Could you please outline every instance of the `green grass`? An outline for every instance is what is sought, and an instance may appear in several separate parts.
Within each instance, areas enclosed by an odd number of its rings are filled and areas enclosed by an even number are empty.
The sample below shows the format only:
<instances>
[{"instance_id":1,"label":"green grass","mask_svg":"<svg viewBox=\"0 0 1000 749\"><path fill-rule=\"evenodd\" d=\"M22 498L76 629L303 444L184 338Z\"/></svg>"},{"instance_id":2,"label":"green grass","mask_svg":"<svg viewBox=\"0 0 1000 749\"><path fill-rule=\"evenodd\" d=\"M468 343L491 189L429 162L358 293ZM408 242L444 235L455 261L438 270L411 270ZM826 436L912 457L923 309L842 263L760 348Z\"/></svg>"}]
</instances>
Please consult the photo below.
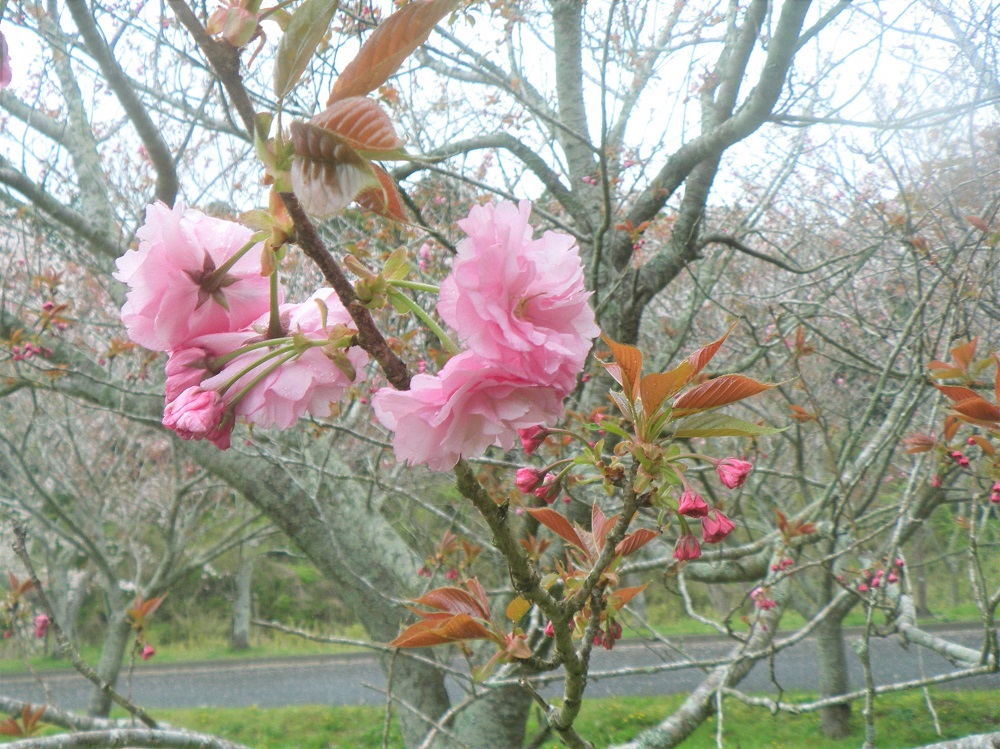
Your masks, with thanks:
<instances>
[{"instance_id":1,"label":"green grass","mask_svg":"<svg viewBox=\"0 0 1000 749\"><path fill-rule=\"evenodd\" d=\"M381 749L384 712L382 708L305 706L276 709L202 709L157 711L155 717L176 726L216 735L259 749ZM942 738L936 736L932 720L920 693L881 697L876 704L877 746L881 749L902 749L941 740L1000 730L1000 706L994 692L935 692L931 695L942 726ZM818 714L799 716L777 715L727 699L724 714L724 745L736 749L855 749L862 743L864 729L857 702L850 737L836 741L821 736ZM576 725L581 734L599 747L624 741L658 722L681 703L683 696L656 698L618 698L586 701ZM713 716L683 744L684 749L709 749L715 746L716 721ZM389 734L389 746L395 748L403 746L393 720ZM560 744L553 739L543 744L546 749L556 749ZM529 723L529 738L537 729L537 717Z\"/></svg>"}]
</instances>

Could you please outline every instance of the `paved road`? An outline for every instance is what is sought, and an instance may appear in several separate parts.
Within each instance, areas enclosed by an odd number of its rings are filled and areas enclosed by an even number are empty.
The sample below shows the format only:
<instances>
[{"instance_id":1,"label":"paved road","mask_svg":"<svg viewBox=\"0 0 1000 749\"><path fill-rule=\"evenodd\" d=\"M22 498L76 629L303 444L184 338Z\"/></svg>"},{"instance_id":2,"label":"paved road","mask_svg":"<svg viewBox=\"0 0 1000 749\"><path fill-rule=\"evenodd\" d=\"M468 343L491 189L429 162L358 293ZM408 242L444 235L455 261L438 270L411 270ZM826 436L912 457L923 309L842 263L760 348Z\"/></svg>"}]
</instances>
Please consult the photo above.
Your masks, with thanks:
<instances>
[{"instance_id":1,"label":"paved road","mask_svg":"<svg viewBox=\"0 0 1000 749\"><path fill-rule=\"evenodd\" d=\"M245 662L216 662L209 665L188 664L164 665L143 664L135 673L131 684L121 684L121 689L147 708L282 706L301 704L355 705L382 703L385 680L376 660L364 654ZM688 670L612 678L598 676L600 672L625 667L645 667L677 660L677 656L663 648L625 642L610 653L596 650L587 696L594 697L618 695L658 695L688 691L698 683L700 671ZM949 671L951 665L938 656L912 646L903 650L897 638L873 641L872 666L878 684ZM775 677L783 689L816 689L817 670L814 640L808 639L784 652L775 659ZM65 709L78 710L85 705L89 683L73 672L46 673L46 683L56 703ZM0 695L39 703L45 700L44 690L32 676L0 674ZM721 656L729 648L725 643L706 638L689 638L683 645L692 657L704 659ZM767 662L757 664L740 688L760 692L773 691ZM1000 677L993 675L949 683L953 689L1000 689ZM978 648L976 632L949 633L949 638ZM862 685L861 670L856 658L851 656L851 679L854 686Z\"/></svg>"}]
</instances>

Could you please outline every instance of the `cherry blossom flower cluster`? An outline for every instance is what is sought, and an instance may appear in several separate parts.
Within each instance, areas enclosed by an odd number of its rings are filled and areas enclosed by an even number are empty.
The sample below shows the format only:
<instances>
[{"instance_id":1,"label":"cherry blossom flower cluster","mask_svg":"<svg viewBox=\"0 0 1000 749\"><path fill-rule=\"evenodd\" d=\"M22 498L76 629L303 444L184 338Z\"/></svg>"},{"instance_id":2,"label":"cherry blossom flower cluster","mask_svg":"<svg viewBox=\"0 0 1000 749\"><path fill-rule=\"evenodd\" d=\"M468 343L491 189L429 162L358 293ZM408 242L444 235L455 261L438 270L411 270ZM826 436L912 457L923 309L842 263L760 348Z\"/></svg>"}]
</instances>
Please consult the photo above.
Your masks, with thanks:
<instances>
[{"instance_id":1,"label":"cherry blossom flower cluster","mask_svg":"<svg viewBox=\"0 0 1000 749\"><path fill-rule=\"evenodd\" d=\"M466 347L435 374L417 374L406 392L383 387L374 396L371 403L379 421L392 432L396 459L440 471L451 469L460 459L482 455L491 445L511 450L520 430L553 423L563 415L563 399L575 385L595 336L599 333L584 284L582 264L573 238L551 230L535 240L529 222L530 202L477 206L458 225L469 236L459 243L450 273L441 286L437 311Z\"/></svg>"},{"instance_id":2,"label":"cherry blossom flower cluster","mask_svg":"<svg viewBox=\"0 0 1000 749\"><path fill-rule=\"evenodd\" d=\"M287 428L306 413L325 418L368 361L367 353L348 345L354 333L349 315L331 289L320 289L302 304L282 304L276 282L261 274L262 243L255 242L251 230L235 222L209 217L198 211L159 203L148 206L144 225L138 230L139 247L118 259L115 277L130 287L121 315L131 340L149 349L167 352L164 425L183 439L204 439L227 450L236 418L261 426Z\"/></svg>"},{"instance_id":3,"label":"cherry blossom flower cluster","mask_svg":"<svg viewBox=\"0 0 1000 749\"><path fill-rule=\"evenodd\" d=\"M861 570L859 580L856 585L857 592L864 593L881 588L884 584L894 584L898 582L904 566L904 560L897 558L884 568L880 567L874 570L868 569ZM838 575L837 580L844 584L844 575Z\"/></svg>"},{"instance_id":4,"label":"cherry blossom flower cluster","mask_svg":"<svg viewBox=\"0 0 1000 749\"><path fill-rule=\"evenodd\" d=\"M701 520L702 543L715 544L722 542L735 528L735 524L719 509L711 506L696 492L685 483L684 490L678 501L676 512L682 524L682 532L676 541L673 556L680 562L698 559L701 555L701 545L695 535L688 529L686 518ZM721 483L728 488L734 489L744 484L752 468L752 463L735 458L726 458L714 462Z\"/></svg>"}]
</instances>

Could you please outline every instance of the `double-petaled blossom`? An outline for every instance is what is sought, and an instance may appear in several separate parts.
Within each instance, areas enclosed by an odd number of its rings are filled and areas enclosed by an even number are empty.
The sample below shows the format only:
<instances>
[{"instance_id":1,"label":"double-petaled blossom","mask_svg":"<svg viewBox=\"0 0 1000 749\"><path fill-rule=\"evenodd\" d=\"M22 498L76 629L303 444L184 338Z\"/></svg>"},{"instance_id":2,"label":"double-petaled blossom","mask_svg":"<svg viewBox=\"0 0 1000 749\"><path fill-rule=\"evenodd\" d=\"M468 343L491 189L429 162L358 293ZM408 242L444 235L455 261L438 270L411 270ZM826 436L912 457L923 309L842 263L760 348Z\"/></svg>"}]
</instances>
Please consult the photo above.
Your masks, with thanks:
<instances>
[{"instance_id":1,"label":"double-petaled blossom","mask_svg":"<svg viewBox=\"0 0 1000 749\"><path fill-rule=\"evenodd\" d=\"M39 614L34 619L34 636L40 640L46 636L50 623L49 617L45 614Z\"/></svg>"},{"instance_id":2,"label":"double-petaled blossom","mask_svg":"<svg viewBox=\"0 0 1000 749\"><path fill-rule=\"evenodd\" d=\"M153 646L146 644L141 652L141 659L144 661L149 661L155 654L156 652Z\"/></svg>"},{"instance_id":3,"label":"double-petaled blossom","mask_svg":"<svg viewBox=\"0 0 1000 749\"><path fill-rule=\"evenodd\" d=\"M227 449L230 445L230 436L233 425L233 418L226 413L225 403L219 393L196 386L192 386L183 391L173 400L166 404L162 421L163 426L175 432L183 440L208 440L221 449Z\"/></svg>"},{"instance_id":4,"label":"double-petaled blossom","mask_svg":"<svg viewBox=\"0 0 1000 749\"><path fill-rule=\"evenodd\" d=\"M701 518L702 530L702 538L705 543L715 544L720 542L726 538L735 528L734 523L725 515L717 509L713 509Z\"/></svg>"},{"instance_id":5,"label":"double-petaled blossom","mask_svg":"<svg viewBox=\"0 0 1000 749\"><path fill-rule=\"evenodd\" d=\"M207 216L196 210L186 210L179 204L172 209L161 203L148 205L145 224L138 230L139 248L118 258L115 278L131 287L120 315L132 340L150 350L165 351L183 347L192 339L201 335L237 330L249 324L269 309L269 280L260 274L260 252L252 249L240 255L251 241L252 231L239 224Z\"/></svg>"},{"instance_id":6,"label":"double-petaled blossom","mask_svg":"<svg viewBox=\"0 0 1000 749\"><path fill-rule=\"evenodd\" d=\"M776 601L770 598L767 591L764 588L758 587L751 592L750 596L757 608L765 611L773 608L777 605Z\"/></svg>"},{"instance_id":7,"label":"double-petaled blossom","mask_svg":"<svg viewBox=\"0 0 1000 749\"><path fill-rule=\"evenodd\" d=\"M700 518L706 516L709 509L708 505L702 497L691 489L687 488L682 494L678 501L678 505L677 512L682 515L694 518Z\"/></svg>"},{"instance_id":8,"label":"double-petaled blossom","mask_svg":"<svg viewBox=\"0 0 1000 749\"><path fill-rule=\"evenodd\" d=\"M752 469L752 464L746 461L734 458L726 458L717 462L715 466L720 480L728 489L734 489L742 485L746 481L747 477Z\"/></svg>"},{"instance_id":9,"label":"double-petaled blossom","mask_svg":"<svg viewBox=\"0 0 1000 749\"><path fill-rule=\"evenodd\" d=\"M578 249L571 235L549 231L536 240L528 220L532 204L526 200L516 205L510 202L473 207L468 217L457 223L469 237L459 242L450 275L442 282L437 310L443 319L456 330L463 344L483 357L499 363L539 386L552 386L565 395L575 384L593 340L599 333L588 299Z\"/></svg>"},{"instance_id":10,"label":"double-petaled blossom","mask_svg":"<svg viewBox=\"0 0 1000 749\"><path fill-rule=\"evenodd\" d=\"M384 388L375 393L371 404L379 421L394 433L393 446L397 459L412 464L427 464L432 470L443 471L452 468L460 458L481 455L491 445L511 450L517 437L517 430L560 418L563 394L552 388L540 387L513 375L506 367L484 360L473 352L468 351L452 358L437 375L414 375L407 392Z\"/></svg>"},{"instance_id":11,"label":"double-petaled blossom","mask_svg":"<svg viewBox=\"0 0 1000 749\"><path fill-rule=\"evenodd\" d=\"M280 314L286 337L269 344L260 332L267 329L268 319L266 315L247 331L199 338L192 342L195 347L214 351L218 355L249 347L253 348L229 360L221 370L201 383L201 387L218 391L234 414L260 426L287 429L307 413L317 418L327 417L367 363L368 355L358 347L351 347L344 351L334 339L349 338L351 318L332 289L319 289L305 303L281 305Z\"/></svg>"},{"instance_id":12,"label":"double-petaled blossom","mask_svg":"<svg viewBox=\"0 0 1000 749\"><path fill-rule=\"evenodd\" d=\"M570 236L549 232L534 241L529 223L530 203L476 206L459 225L470 236L461 242L449 276L443 281L437 310L469 349L451 359L437 375L415 375L408 391L379 390L371 401L377 417L385 427L395 432L393 443L397 459L437 470L451 469L461 457L480 456L490 445L510 449L519 435L527 453L537 447L539 425L557 420L562 414L561 402L574 385L598 329L589 305L578 252ZM532 430L523 436L518 430Z\"/></svg>"},{"instance_id":13,"label":"double-petaled blossom","mask_svg":"<svg viewBox=\"0 0 1000 749\"><path fill-rule=\"evenodd\" d=\"M673 557L679 561L686 561L699 558L701 554L701 550L700 545L696 537L692 533L688 532L681 535L677 540L673 554Z\"/></svg>"}]
</instances>

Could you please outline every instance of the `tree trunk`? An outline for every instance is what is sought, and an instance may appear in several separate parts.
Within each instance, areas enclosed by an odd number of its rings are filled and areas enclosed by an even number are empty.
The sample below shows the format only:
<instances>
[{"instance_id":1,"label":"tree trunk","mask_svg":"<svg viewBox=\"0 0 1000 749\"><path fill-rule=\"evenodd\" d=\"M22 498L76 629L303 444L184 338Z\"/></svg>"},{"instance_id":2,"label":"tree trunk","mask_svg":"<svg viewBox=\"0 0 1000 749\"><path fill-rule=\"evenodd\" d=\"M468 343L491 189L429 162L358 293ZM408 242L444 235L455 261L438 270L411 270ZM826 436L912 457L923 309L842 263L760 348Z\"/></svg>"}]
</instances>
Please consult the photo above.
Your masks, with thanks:
<instances>
[{"instance_id":1,"label":"tree trunk","mask_svg":"<svg viewBox=\"0 0 1000 749\"><path fill-rule=\"evenodd\" d=\"M102 682L114 686L120 672L124 655L132 639L132 628L122 605L112 608L106 630L96 671ZM107 717L111 707L110 694L96 685L93 690L88 708L88 715L96 717Z\"/></svg>"},{"instance_id":2,"label":"tree trunk","mask_svg":"<svg viewBox=\"0 0 1000 749\"><path fill-rule=\"evenodd\" d=\"M65 588L52 597L53 604L57 620L61 628L71 643L75 643L76 637L77 620L85 598L90 575L87 570L72 569L67 571L64 583ZM53 643L53 656L61 658L66 656L57 643Z\"/></svg>"},{"instance_id":3,"label":"tree trunk","mask_svg":"<svg viewBox=\"0 0 1000 749\"><path fill-rule=\"evenodd\" d=\"M816 628L818 662L819 668L819 690L821 699L847 693L849 689L846 648L843 640L842 619L838 612L833 612ZM849 735L851 710L850 702L826 707L820 709L821 727L823 734L829 738L840 739Z\"/></svg>"},{"instance_id":4,"label":"tree trunk","mask_svg":"<svg viewBox=\"0 0 1000 749\"><path fill-rule=\"evenodd\" d=\"M232 651L242 651L250 648L249 635L252 605L253 556L245 544L241 549L240 559L235 581L235 590L229 646Z\"/></svg>"},{"instance_id":5,"label":"tree trunk","mask_svg":"<svg viewBox=\"0 0 1000 749\"><path fill-rule=\"evenodd\" d=\"M925 530L921 527L914 533L912 549L914 574L912 581L914 585L916 611L918 617L927 617L932 615L927 602L927 589L924 558L924 538Z\"/></svg>"}]
</instances>

